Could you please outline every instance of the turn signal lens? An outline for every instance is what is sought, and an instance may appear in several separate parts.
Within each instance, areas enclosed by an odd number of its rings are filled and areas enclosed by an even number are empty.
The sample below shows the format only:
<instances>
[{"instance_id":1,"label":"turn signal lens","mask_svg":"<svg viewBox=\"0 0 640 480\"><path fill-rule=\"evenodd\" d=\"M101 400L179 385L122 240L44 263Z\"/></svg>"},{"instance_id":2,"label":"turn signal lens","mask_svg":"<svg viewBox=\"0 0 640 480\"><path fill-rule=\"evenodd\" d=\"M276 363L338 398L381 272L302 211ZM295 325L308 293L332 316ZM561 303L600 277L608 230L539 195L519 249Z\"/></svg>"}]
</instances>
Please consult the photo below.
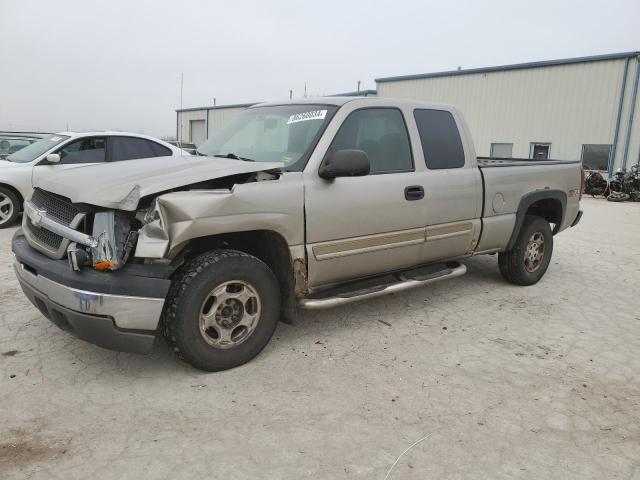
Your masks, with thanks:
<instances>
[{"instance_id":1,"label":"turn signal lens","mask_svg":"<svg viewBox=\"0 0 640 480\"><path fill-rule=\"evenodd\" d=\"M94 268L99 271L101 271L109 269L112 267L112 262L110 261L101 261L96 264Z\"/></svg>"}]
</instances>

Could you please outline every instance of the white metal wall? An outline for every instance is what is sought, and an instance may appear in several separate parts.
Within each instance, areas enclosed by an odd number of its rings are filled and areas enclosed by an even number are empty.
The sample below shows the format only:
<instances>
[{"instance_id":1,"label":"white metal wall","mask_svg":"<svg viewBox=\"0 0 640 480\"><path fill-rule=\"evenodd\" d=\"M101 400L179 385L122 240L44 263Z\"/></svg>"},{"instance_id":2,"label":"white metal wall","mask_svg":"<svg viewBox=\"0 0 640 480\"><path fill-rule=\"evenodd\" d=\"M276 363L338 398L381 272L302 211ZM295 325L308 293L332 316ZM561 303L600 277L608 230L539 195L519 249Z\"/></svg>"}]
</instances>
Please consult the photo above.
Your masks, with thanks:
<instances>
[{"instance_id":1,"label":"white metal wall","mask_svg":"<svg viewBox=\"0 0 640 480\"><path fill-rule=\"evenodd\" d=\"M626 59L617 59L522 69L418 79L377 82L378 97L408 98L452 104L462 110L470 126L479 156L489 156L491 143L514 143L513 156L529 158L531 142L551 143L551 159L580 159L583 144L613 144L614 134ZM628 66L627 83L615 164L621 166L633 88L634 75L638 66L637 58L631 58ZM628 156L628 166L637 162L640 139L640 126L638 120L637 106Z\"/></svg>"},{"instance_id":2,"label":"white metal wall","mask_svg":"<svg viewBox=\"0 0 640 480\"><path fill-rule=\"evenodd\" d=\"M191 136L190 128L192 120L206 120L206 110L197 110L195 111L186 111L178 112L177 117L177 122L178 140L186 142L190 142Z\"/></svg>"},{"instance_id":3,"label":"white metal wall","mask_svg":"<svg viewBox=\"0 0 640 480\"><path fill-rule=\"evenodd\" d=\"M207 133L206 138L208 138L215 132L227 124L237 115L245 109L244 107L217 107L213 108L206 108L194 110L182 111L177 111L177 131L182 141L191 142L191 133L190 128L192 120L201 120L205 121L205 128Z\"/></svg>"},{"instance_id":4,"label":"white metal wall","mask_svg":"<svg viewBox=\"0 0 640 480\"><path fill-rule=\"evenodd\" d=\"M246 108L217 108L209 110L208 127L208 139L213 133L229 123L232 119Z\"/></svg>"}]
</instances>

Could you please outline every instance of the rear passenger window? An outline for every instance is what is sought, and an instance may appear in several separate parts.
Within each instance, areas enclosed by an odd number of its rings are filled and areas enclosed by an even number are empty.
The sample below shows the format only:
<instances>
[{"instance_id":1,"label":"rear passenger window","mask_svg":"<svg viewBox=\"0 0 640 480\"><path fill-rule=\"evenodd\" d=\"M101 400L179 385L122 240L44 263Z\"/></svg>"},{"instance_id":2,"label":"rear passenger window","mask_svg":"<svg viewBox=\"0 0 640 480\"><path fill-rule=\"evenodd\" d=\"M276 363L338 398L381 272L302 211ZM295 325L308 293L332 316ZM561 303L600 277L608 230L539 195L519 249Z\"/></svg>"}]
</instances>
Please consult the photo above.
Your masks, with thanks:
<instances>
[{"instance_id":1,"label":"rear passenger window","mask_svg":"<svg viewBox=\"0 0 640 480\"><path fill-rule=\"evenodd\" d=\"M171 150L155 142L141 138L129 137L123 137L115 136L111 138L110 153L111 161L119 161L143 158L157 157L162 156L171 156Z\"/></svg>"},{"instance_id":2,"label":"rear passenger window","mask_svg":"<svg viewBox=\"0 0 640 480\"><path fill-rule=\"evenodd\" d=\"M440 169L459 168L464 166L465 162L464 152L462 143L458 129L454 119L450 112L440 110L416 109L414 112L414 117L417 125L425 159L426 166L430 169Z\"/></svg>"},{"instance_id":3,"label":"rear passenger window","mask_svg":"<svg viewBox=\"0 0 640 480\"><path fill-rule=\"evenodd\" d=\"M341 126L328 151L335 151L345 149L353 149L362 150L367 153L371 167L371 173L388 173L414 170L408 134L402 113L398 109L392 108L368 108L355 111L350 114Z\"/></svg>"}]
</instances>

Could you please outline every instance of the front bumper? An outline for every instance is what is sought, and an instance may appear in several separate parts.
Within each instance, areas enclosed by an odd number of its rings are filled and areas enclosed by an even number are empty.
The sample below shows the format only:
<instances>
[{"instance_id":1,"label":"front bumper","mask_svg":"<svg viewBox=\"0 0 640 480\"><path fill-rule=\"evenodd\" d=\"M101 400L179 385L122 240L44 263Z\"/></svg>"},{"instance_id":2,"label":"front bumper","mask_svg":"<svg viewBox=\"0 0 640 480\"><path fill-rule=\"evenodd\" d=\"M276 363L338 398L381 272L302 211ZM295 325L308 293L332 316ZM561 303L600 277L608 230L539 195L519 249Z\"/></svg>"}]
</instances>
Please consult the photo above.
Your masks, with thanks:
<instances>
[{"instance_id":1,"label":"front bumper","mask_svg":"<svg viewBox=\"0 0 640 480\"><path fill-rule=\"evenodd\" d=\"M98 272L90 269L74 272L70 269L66 260L52 260L30 248L20 229L11 241L15 259L14 266L16 275L25 294L44 316L61 328L89 342L108 349L146 354L151 350L167 293L171 281L162 277L162 271L140 265L132 265L116 272Z\"/></svg>"}]
</instances>

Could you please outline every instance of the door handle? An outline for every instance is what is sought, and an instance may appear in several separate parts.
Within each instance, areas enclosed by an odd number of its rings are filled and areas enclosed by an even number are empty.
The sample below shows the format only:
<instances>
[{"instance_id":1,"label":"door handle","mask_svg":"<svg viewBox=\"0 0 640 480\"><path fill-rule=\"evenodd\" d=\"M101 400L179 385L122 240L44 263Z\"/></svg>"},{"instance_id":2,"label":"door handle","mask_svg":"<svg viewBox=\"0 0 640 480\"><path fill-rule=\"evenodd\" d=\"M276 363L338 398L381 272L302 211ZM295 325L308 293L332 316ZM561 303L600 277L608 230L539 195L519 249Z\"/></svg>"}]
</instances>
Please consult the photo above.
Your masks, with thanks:
<instances>
[{"instance_id":1,"label":"door handle","mask_svg":"<svg viewBox=\"0 0 640 480\"><path fill-rule=\"evenodd\" d=\"M404 188L405 199L409 201L424 199L424 187L417 185L413 186L408 186Z\"/></svg>"}]
</instances>

